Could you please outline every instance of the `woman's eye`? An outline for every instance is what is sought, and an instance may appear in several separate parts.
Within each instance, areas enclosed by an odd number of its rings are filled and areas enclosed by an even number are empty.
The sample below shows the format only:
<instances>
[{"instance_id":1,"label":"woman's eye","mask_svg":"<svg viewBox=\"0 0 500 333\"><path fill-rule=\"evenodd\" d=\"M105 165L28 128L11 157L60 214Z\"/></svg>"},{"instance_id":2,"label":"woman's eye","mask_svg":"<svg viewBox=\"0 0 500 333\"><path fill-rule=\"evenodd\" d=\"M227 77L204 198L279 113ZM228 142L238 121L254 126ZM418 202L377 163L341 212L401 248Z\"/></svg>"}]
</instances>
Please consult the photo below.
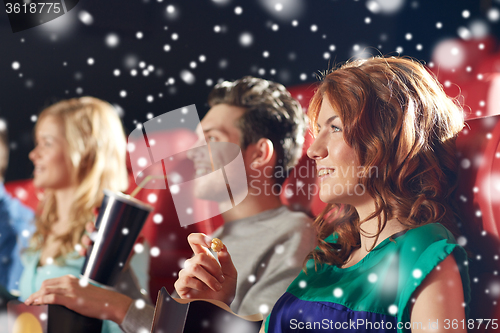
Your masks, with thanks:
<instances>
[{"instance_id":1,"label":"woman's eye","mask_svg":"<svg viewBox=\"0 0 500 333\"><path fill-rule=\"evenodd\" d=\"M208 141L212 142L216 142L218 140L213 136L208 136Z\"/></svg>"},{"instance_id":2,"label":"woman's eye","mask_svg":"<svg viewBox=\"0 0 500 333\"><path fill-rule=\"evenodd\" d=\"M340 132L341 130L340 128L334 125L331 125L332 132Z\"/></svg>"}]
</instances>

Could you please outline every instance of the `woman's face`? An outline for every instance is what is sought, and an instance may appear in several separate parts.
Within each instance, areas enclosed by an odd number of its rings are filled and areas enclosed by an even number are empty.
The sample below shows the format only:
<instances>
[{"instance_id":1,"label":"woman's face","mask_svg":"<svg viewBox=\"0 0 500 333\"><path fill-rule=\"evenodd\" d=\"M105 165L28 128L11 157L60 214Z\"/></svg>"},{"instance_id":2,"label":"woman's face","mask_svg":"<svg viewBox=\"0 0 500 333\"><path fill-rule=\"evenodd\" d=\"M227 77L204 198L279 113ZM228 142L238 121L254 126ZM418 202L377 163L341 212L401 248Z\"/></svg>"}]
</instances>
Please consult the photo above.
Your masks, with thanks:
<instances>
[{"instance_id":1,"label":"woman's face","mask_svg":"<svg viewBox=\"0 0 500 333\"><path fill-rule=\"evenodd\" d=\"M339 116L329 103L328 99L324 96L317 121L318 132L316 134L315 140L308 150L307 155L312 159L316 161L320 190L319 195L322 201L328 203L349 204L354 205L364 199L367 194L362 185L358 183L359 179L358 174L362 169L359 163L354 149L347 145L344 139L343 130L343 125Z\"/></svg>"},{"instance_id":2,"label":"woman's face","mask_svg":"<svg viewBox=\"0 0 500 333\"><path fill-rule=\"evenodd\" d=\"M53 116L45 116L39 122L36 128L35 137L35 148L30 152L29 157L34 165L34 186L46 189L62 189L72 186L72 173L73 169L71 165L68 153L68 144L65 138L62 121Z\"/></svg>"}]
</instances>

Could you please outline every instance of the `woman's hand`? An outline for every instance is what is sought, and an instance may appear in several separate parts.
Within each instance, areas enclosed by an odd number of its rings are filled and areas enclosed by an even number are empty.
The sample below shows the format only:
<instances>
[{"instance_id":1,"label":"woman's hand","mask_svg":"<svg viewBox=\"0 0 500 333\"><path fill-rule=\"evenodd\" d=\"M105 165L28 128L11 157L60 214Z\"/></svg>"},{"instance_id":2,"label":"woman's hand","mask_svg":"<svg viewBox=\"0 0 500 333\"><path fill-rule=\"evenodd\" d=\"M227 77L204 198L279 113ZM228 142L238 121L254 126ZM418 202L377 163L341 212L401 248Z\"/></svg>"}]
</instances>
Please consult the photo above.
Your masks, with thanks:
<instances>
[{"instance_id":1,"label":"woman's hand","mask_svg":"<svg viewBox=\"0 0 500 333\"><path fill-rule=\"evenodd\" d=\"M211 239L202 233L193 233L188 236L188 241L195 255L186 261L185 266L179 273L179 277L174 286L177 292L181 298L215 299L230 305L235 295L236 290L237 272L225 245L218 255L219 263L209 251Z\"/></svg>"},{"instance_id":2,"label":"woman's hand","mask_svg":"<svg viewBox=\"0 0 500 333\"><path fill-rule=\"evenodd\" d=\"M82 256L86 256L88 247L93 244L93 242L90 237L86 234L84 234L81 239L81 243L83 246L79 249L78 253ZM85 226L86 231L90 234L91 234L96 231L96 230L95 226L93 222L88 222Z\"/></svg>"},{"instance_id":3,"label":"woman's hand","mask_svg":"<svg viewBox=\"0 0 500 333\"><path fill-rule=\"evenodd\" d=\"M41 289L30 296L25 302L26 305L32 305L55 304L62 305L76 312L88 317L111 320L119 324L123 322L129 307L133 300L127 296L113 291L97 287L88 283L82 283L82 281L71 275L67 275L62 277L46 280L42 284Z\"/></svg>"}]
</instances>

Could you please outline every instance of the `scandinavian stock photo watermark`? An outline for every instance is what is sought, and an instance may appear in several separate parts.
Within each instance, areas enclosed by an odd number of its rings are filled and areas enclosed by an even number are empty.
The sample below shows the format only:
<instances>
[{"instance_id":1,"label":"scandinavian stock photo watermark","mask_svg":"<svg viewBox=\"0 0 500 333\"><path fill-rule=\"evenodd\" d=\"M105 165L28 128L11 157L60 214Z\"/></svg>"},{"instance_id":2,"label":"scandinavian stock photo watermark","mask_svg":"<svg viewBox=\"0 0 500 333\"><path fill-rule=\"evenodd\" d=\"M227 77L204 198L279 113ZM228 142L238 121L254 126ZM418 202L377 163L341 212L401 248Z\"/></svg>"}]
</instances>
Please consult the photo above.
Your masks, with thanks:
<instances>
[{"instance_id":1,"label":"scandinavian stock photo watermark","mask_svg":"<svg viewBox=\"0 0 500 333\"><path fill-rule=\"evenodd\" d=\"M318 194L320 190L331 193L336 196L349 195L363 196L366 192L366 187L358 181L364 178L378 178L379 171L377 166L366 167L364 166L346 166L332 167L334 172L326 176L323 180L306 182L306 180L315 180L317 175L317 171L312 160L304 165L293 167L287 175L285 168L281 166L267 166L263 168L256 168L251 165L252 174L249 175L249 184L250 190L249 194L257 196L262 194L279 196L283 194L288 198L295 196L301 196L305 197L309 200ZM262 175L273 175L275 179L285 178L294 179L296 182L287 182L283 184L272 182L269 180L262 180ZM332 182L325 181L328 177Z\"/></svg>"}]
</instances>

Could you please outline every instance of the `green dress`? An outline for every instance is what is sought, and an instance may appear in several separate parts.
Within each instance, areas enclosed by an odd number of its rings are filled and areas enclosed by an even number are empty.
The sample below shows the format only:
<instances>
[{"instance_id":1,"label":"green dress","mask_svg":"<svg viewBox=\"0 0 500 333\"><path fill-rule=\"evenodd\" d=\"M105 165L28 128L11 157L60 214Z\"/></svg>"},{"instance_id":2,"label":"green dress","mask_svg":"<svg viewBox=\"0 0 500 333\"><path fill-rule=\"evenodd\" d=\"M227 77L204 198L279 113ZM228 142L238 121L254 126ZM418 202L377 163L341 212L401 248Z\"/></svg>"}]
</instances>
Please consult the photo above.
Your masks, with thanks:
<instances>
[{"instance_id":1,"label":"green dress","mask_svg":"<svg viewBox=\"0 0 500 333\"><path fill-rule=\"evenodd\" d=\"M410 314L409 310L413 293L431 271L449 255L453 254L460 271L464 295L465 305L470 303L470 284L465 250L457 244L453 236L445 227L438 223L432 223L405 232L392 240L388 238L384 240L355 265L344 269L328 264L318 265L318 271L314 270L314 260L309 260L307 267L308 275L302 271L275 305L266 322L266 332L272 333L285 332L410 332ZM336 234L327 238L326 242L335 243ZM442 327L448 323L439 323L439 327ZM467 327L467 320L461 326Z\"/></svg>"}]
</instances>

